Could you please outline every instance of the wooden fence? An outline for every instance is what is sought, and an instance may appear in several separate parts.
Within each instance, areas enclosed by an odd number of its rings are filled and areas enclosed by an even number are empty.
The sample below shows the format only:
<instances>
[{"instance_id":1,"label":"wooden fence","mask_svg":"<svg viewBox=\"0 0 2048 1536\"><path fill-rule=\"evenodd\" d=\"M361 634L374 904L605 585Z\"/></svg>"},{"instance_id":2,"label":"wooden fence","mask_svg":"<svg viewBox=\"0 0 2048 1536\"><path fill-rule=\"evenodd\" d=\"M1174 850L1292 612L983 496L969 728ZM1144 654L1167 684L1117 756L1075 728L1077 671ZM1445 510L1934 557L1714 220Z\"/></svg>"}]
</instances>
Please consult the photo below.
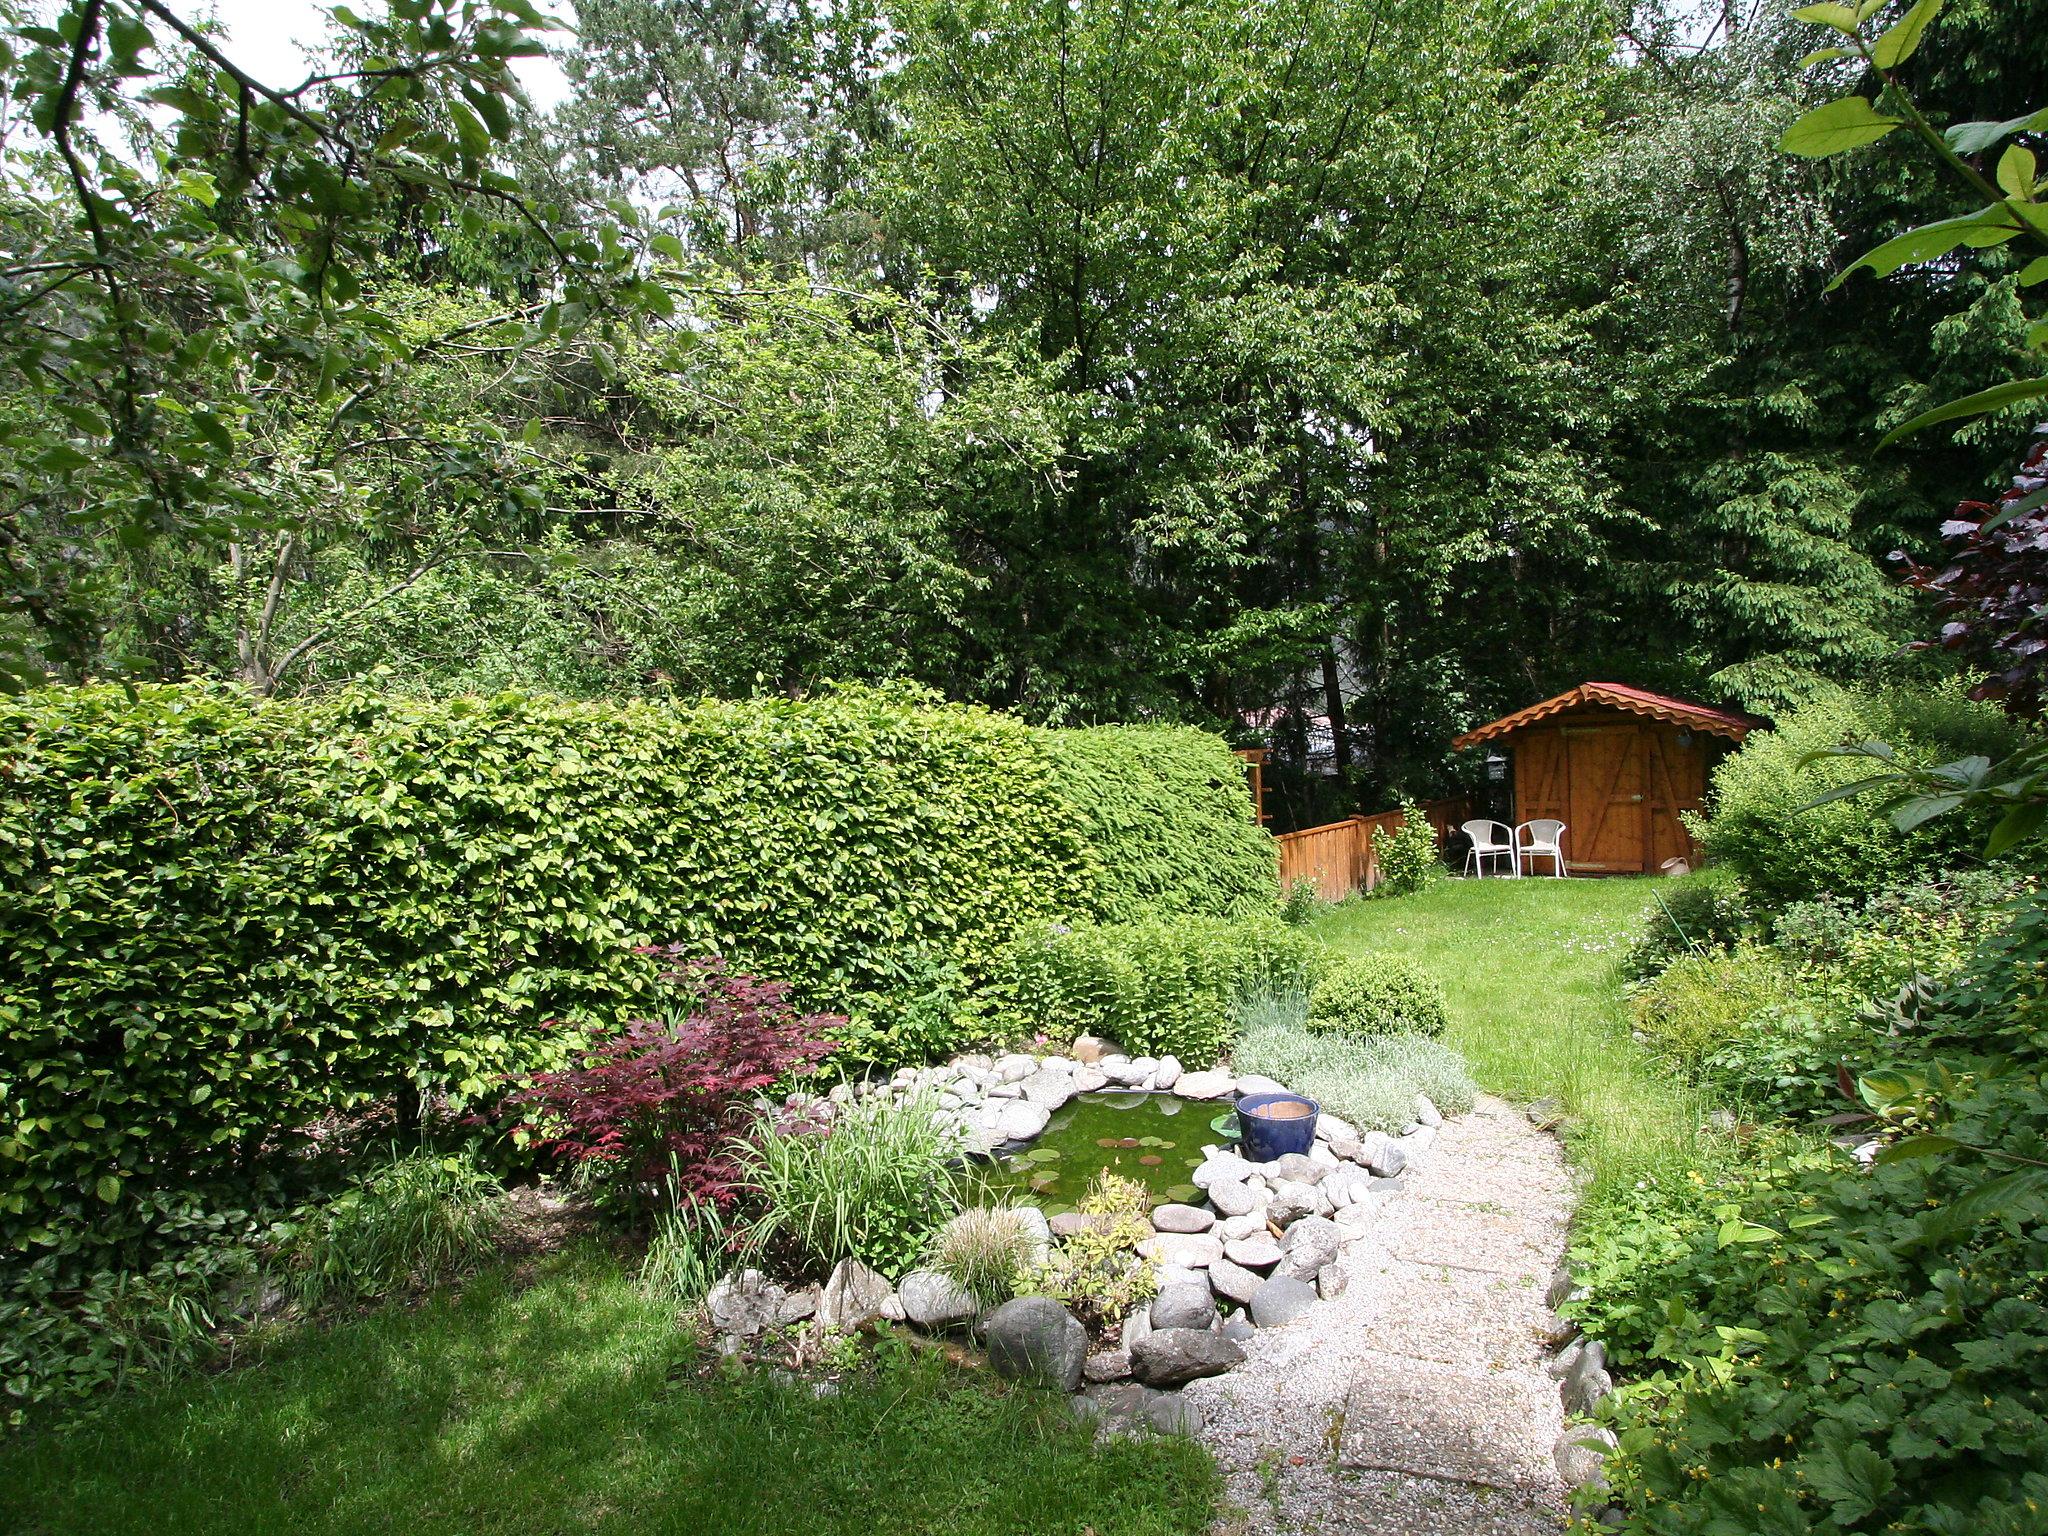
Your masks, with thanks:
<instances>
[{"instance_id":1,"label":"wooden fence","mask_svg":"<svg viewBox=\"0 0 2048 1536\"><path fill-rule=\"evenodd\" d=\"M1279 857L1279 877L1283 890L1298 880L1313 880L1320 898L1335 902L1355 893L1370 891L1379 881L1372 843L1375 828L1391 834L1404 824L1404 812L1393 810L1275 836ZM1452 826L1469 815L1469 804L1461 798L1426 802L1422 807L1441 847Z\"/></svg>"}]
</instances>

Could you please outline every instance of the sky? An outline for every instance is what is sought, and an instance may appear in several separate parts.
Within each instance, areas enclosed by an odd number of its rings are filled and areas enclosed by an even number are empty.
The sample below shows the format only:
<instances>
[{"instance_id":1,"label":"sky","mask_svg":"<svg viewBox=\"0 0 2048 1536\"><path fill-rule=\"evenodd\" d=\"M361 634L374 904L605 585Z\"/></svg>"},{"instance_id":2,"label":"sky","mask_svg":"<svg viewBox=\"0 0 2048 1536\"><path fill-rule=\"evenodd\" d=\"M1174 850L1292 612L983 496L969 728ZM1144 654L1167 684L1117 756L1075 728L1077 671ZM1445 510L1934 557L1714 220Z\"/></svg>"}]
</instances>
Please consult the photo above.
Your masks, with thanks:
<instances>
[{"instance_id":1,"label":"sky","mask_svg":"<svg viewBox=\"0 0 2048 1536\"><path fill-rule=\"evenodd\" d=\"M267 84L293 85L307 73L305 48L322 40L328 32L327 5L310 0L168 0L171 5L191 21L212 14L228 31L224 52ZM551 59L519 60L516 68L527 94L541 107L555 106L567 89L559 66ZM573 18L573 7L559 3L541 5L542 12ZM372 6L363 3L357 9L366 13Z\"/></svg>"}]
</instances>

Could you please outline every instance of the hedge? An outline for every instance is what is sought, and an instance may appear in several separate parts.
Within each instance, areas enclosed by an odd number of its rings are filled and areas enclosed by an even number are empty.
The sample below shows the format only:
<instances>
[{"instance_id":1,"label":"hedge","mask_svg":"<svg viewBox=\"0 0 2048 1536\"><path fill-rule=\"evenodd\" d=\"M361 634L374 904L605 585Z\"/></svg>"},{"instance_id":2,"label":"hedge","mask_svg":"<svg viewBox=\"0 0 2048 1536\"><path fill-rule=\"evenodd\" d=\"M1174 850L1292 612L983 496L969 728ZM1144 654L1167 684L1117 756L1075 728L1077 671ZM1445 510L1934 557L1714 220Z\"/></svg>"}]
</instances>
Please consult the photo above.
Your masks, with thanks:
<instances>
[{"instance_id":1,"label":"hedge","mask_svg":"<svg viewBox=\"0 0 2048 1536\"><path fill-rule=\"evenodd\" d=\"M0 702L0 1241L17 1250L117 1242L146 1231L164 1194L242 1174L266 1137L396 1090L475 1097L508 1073L557 1063L583 1028L613 1024L646 1006L654 969L634 945L679 940L791 984L807 1006L829 1008L949 969L973 982L1018 933L1055 918L1089 919L1149 899L1167 911L1222 912L1275 900L1272 857L1227 747L1193 732L1090 731L1084 748L993 713L852 691L813 700L610 705L518 697L429 701L363 696L261 704L197 687L55 690ZM1159 814L1087 803L1119 770ZM1189 828L1220 829L1207 873Z\"/></svg>"}]
</instances>

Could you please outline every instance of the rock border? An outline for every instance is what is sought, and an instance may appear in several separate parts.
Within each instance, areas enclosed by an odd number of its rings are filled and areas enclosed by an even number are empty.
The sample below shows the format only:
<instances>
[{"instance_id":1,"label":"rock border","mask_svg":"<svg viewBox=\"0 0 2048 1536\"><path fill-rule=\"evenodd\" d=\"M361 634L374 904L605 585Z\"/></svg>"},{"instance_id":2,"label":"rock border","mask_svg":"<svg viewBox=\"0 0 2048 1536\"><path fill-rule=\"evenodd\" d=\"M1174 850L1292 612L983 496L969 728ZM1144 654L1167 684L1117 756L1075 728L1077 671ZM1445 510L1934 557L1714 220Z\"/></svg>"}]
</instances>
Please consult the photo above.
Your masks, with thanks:
<instances>
[{"instance_id":1,"label":"rock border","mask_svg":"<svg viewBox=\"0 0 2048 1536\"><path fill-rule=\"evenodd\" d=\"M1043 1380L1074 1396L1075 1411L1110 1433L1143 1425L1174 1429L1194 1428L1198 1410L1179 1399L1178 1388L1243 1362L1243 1346L1262 1329L1287 1326L1344 1288L1346 1272L1336 1261L1340 1248L1365 1232L1434 1147L1443 1116L1425 1095L1417 1094L1413 1118L1400 1135L1359 1130L1328 1110L1320 1113L1311 1150L1258 1164L1227 1147L1208 1143L1190 1179L1204 1194L1202 1204L1163 1202L1148 1212L1153 1234L1137 1246L1159 1282L1154 1299L1127 1317L1116 1347L1091 1351L1085 1329L1051 1297L1020 1297L979 1316L972 1299L935 1271L913 1270L896 1287L858 1261L842 1261L822 1290L789 1293L754 1270L719 1282L707 1302L723 1353L735 1353L768 1327L812 1317L818 1328L849 1331L875 1319L903 1321L931 1333L970 1327L980 1335L999 1374ZM1043 1135L1053 1113L1082 1092L1166 1092L1191 1101L1233 1103L1244 1094L1291 1091L1271 1078L1218 1068L1188 1073L1173 1056L1129 1058L1107 1040L1083 1034L1066 1053L971 1053L939 1066L900 1069L889 1078L837 1085L826 1097L841 1106L862 1098L930 1096L971 1157L1009 1156Z\"/></svg>"}]
</instances>

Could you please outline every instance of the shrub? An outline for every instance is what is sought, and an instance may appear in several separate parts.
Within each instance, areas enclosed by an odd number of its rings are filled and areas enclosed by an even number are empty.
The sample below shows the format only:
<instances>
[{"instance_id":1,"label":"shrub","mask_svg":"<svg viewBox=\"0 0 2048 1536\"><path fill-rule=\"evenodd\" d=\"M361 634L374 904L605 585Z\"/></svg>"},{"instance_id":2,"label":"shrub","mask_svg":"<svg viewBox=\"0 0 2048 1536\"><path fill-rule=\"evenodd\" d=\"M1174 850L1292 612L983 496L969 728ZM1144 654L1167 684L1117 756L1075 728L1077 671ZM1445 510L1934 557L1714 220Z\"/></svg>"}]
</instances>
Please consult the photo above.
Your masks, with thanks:
<instances>
[{"instance_id":1,"label":"shrub","mask_svg":"<svg viewBox=\"0 0 2048 1536\"><path fill-rule=\"evenodd\" d=\"M1403 819L1399 828L1390 832L1376 825L1371 832L1371 848L1379 879L1372 892L1374 896L1397 897L1415 893L1426 887L1442 870L1434 831L1421 807L1406 799L1399 806Z\"/></svg>"},{"instance_id":2,"label":"shrub","mask_svg":"<svg viewBox=\"0 0 2048 1536\"><path fill-rule=\"evenodd\" d=\"M1014 1209L974 1207L958 1212L934 1237L926 1261L928 1267L952 1281L984 1307L994 1307L1016 1295L1019 1282L1033 1261L1036 1240L1033 1231Z\"/></svg>"},{"instance_id":3,"label":"shrub","mask_svg":"<svg viewBox=\"0 0 2048 1536\"><path fill-rule=\"evenodd\" d=\"M2048 1146L2048 1102L2041 1093L2048 991L2048 907L2034 895L1941 996L1940 1005L1886 1047L1893 1060L1864 1079L1872 1101L1888 1108L1887 1139L1927 1132L1866 1169L1824 1148L1780 1160L1710 1205L1711 1223L1689 1230L1683 1254L1651 1264L1627 1286L1634 1306L1659 1314L1654 1333L1637 1324L1629 1349L1641 1355L1643 1379L1611 1408L1621 1451L1606 1464L1611 1496L1630 1519L1678 1536L1729 1530L2012 1532L2037 1529L2048 1486L2048 1402L2041 1366L2048 1357L2048 1313L2039 1279L2048 1268L2048 1217L2038 1167Z\"/></svg>"},{"instance_id":4,"label":"shrub","mask_svg":"<svg viewBox=\"0 0 2048 1536\"><path fill-rule=\"evenodd\" d=\"M1281 921L1295 927L1305 926L1316 918L1326 905L1321 898L1317 882L1313 878L1301 877L1288 883L1282 893L1279 911Z\"/></svg>"},{"instance_id":5,"label":"shrub","mask_svg":"<svg viewBox=\"0 0 2048 1536\"><path fill-rule=\"evenodd\" d=\"M1394 1033L1439 1036L1448 1025L1444 993L1435 979L1408 961L1396 957L1368 954L1344 957L1315 981L1308 994L1308 1027L1313 1030L1359 1040Z\"/></svg>"},{"instance_id":6,"label":"shrub","mask_svg":"<svg viewBox=\"0 0 2048 1536\"><path fill-rule=\"evenodd\" d=\"M762 1112L736 1150L738 1173L755 1211L748 1229L749 1242L799 1271L821 1276L842 1259L855 1258L893 1278L911 1268L959 1203L954 1167L960 1156L959 1131L938 1118L935 1099L916 1096L899 1103L875 1093L825 1115L793 1117L781 1111Z\"/></svg>"},{"instance_id":7,"label":"shrub","mask_svg":"<svg viewBox=\"0 0 2048 1536\"><path fill-rule=\"evenodd\" d=\"M1020 1291L1050 1296L1068 1307L1092 1332L1101 1335L1117 1327L1126 1315L1157 1293L1157 1275L1151 1264L1138 1259L1135 1246L1153 1235L1146 1213L1150 1201L1143 1186L1104 1170L1075 1207L1077 1213L1097 1219L1063 1238L1040 1268L1024 1277Z\"/></svg>"},{"instance_id":8,"label":"shrub","mask_svg":"<svg viewBox=\"0 0 2048 1536\"><path fill-rule=\"evenodd\" d=\"M853 691L798 702L570 703L510 695L440 701L358 695L266 702L197 687L50 689L0 700L0 1074L0 1246L92 1250L124 1265L145 1264L160 1238L157 1193L246 1186L260 1146L287 1153L294 1128L374 1100L477 1099L509 1073L554 1070L646 1009L660 966L634 950L658 936L787 982L804 1009L927 995L934 975L980 984L1014 935L1046 919L1131 914L1146 901L1209 913L1274 902L1270 841L1252 824L1240 766L1218 742L1190 731L1088 732L1089 747L987 712ZM1084 750L1096 773L1150 786L1114 809L1076 764ZM877 1038L902 1025L912 1050L939 1050L930 1013L882 1021Z\"/></svg>"},{"instance_id":9,"label":"shrub","mask_svg":"<svg viewBox=\"0 0 2048 1536\"><path fill-rule=\"evenodd\" d=\"M1642 928L1622 963L1622 974L1631 981L1650 980L1679 956L1726 951L1757 925L1747 890L1730 872L1710 867L1689 877L1652 885L1653 902L1644 915Z\"/></svg>"},{"instance_id":10,"label":"shrub","mask_svg":"<svg viewBox=\"0 0 2048 1536\"><path fill-rule=\"evenodd\" d=\"M1862 776L1864 770L1849 761L1827 758L1800 766L1806 755L1839 745L1873 739L1888 741L1907 764L1922 765L1979 753L1997 759L2020 744L2019 730L1991 705L1971 702L1957 692L1896 689L1880 694L1832 694L1787 714L1773 730L1755 733L1713 775L1715 809L1700 831L1706 854L1738 875L1759 903L1768 907L1827 896L1859 899L1884 886L1971 862L1989 830L1991 813L1939 817L1904 833L1853 800L1806 808L1821 793Z\"/></svg>"},{"instance_id":11,"label":"shrub","mask_svg":"<svg viewBox=\"0 0 2048 1536\"><path fill-rule=\"evenodd\" d=\"M690 1011L678 1021L641 1019L590 1049L579 1066L536 1075L507 1099L507 1109L530 1117L544 1145L571 1158L609 1204L650 1209L660 1198L677 1194L722 1205L733 1197L737 1168L730 1142L760 1092L815 1065L831 1048L825 1034L837 1019L797 1013L783 984L732 974L716 959L689 962L663 975L686 996Z\"/></svg>"},{"instance_id":12,"label":"shrub","mask_svg":"<svg viewBox=\"0 0 2048 1536\"><path fill-rule=\"evenodd\" d=\"M1858 1000L1886 997L1918 976L1941 982L1960 972L1980 942L2005 927L2011 905L2031 884L2012 871L1960 871L1938 880L1895 885L1857 902L1834 896L1787 906L1772 919L1772 942L1789 960L1809 972L1826 977L1848 995Z\"/></svg>"},{"instance_id":13,"label":"shrub","mask_svg":"<svg viewBox=\"0 0 2048 1536\"><path fill-rule=\"evenodd\" d=\"M1440 1042L1419 1035L1393 1034L1361 1040L1312 1032L1305 1027L1303 1005L1283 999L1261 999L1246 1007L1246 1029L1232 1060L1239 1070L1268 1075L1317 1101L1324 1109L1362 1128L1398 1134L1414 1120L1415 1095L1425 1093L1445 1114L1464 1114L1476 1101L1477 1088L1461 1056Z\"/></svg>"},{"instance_id":14,"label":"shrub","mask_svg":"<svg viewBox=\"0 0 2048 1536\"><path fill-rule=\"evenodd\" d=\"M1271 911L1277 886L1275 845L1256 821L1244 765L1220 738L1199 730L1175 726L1109 726L1037 732L1052 767L1054 786L1079 820L1083 848L1089 851L1087 903L1073 908L1108 924L1132 922L1157 914L1256 915Z\"/></svg>"},{"instance_id":15,"label":"shrub","mask_svg":"<svg viewBox=\"0 0 2048 1536\"><path fill-rule=\"evenodd\" d=\"M743 1261L747 1246L742 1233L735 1230L720 1207L708 1201L680 1198L656 1217L638 1275L638 1287L645 1294L687 1309L700 1305L718 1280Z\"/></svg>"},{"instance_id":16,"label":"shrub","mask_svg":"<svg viewBox=\"0 0 2048 1536\"><path fill-rule=\"evenodd\" d=\"M372 1298L413 1285L429 1287L444 1283L492 1253L500 1227L500 1189L493 1180L464 1158L424 1152L390 1160L315 1214L294 1237L287 1250L295 1292L308 1307L334 1299Z\"/></svg>"},{"instance_id":17,"label":"shrub","mask_svg":"<svg viewBox=\"0 0 2048 1536\"><path fill-rule=\"evenodd\" d=\"M1686 1068L1697 1068L1704 1058L1737 1036L1746 1024L1772 1006L1789 1002L1798 995L1799 983L1793 968L1775 951L1760 945L1739 945L1735 950L1682 955L1630 996L1629 1007L1634 1028L1656 1050Z\"/></svg>"},{"instance_id":18,"label":"shrub","mask_svg":"<svg viewBox=\"0 0 2048 1536\"><path fill-rule=\"evenodd\" d=\"M1133 1055L1173 1055L1190 1069L1211 1066L1227 1051L1234 1034L1234 1004L1254 992L1303 988L1328 962L1329 952L1314 938L1269 916L1239 921L1186 917L1131 924L1048 929L1015 944L998 982L1006 1015L1020 1032L1065 1037L1084 1031L1111 1036Z\"/></svg>"}]
</instances>

